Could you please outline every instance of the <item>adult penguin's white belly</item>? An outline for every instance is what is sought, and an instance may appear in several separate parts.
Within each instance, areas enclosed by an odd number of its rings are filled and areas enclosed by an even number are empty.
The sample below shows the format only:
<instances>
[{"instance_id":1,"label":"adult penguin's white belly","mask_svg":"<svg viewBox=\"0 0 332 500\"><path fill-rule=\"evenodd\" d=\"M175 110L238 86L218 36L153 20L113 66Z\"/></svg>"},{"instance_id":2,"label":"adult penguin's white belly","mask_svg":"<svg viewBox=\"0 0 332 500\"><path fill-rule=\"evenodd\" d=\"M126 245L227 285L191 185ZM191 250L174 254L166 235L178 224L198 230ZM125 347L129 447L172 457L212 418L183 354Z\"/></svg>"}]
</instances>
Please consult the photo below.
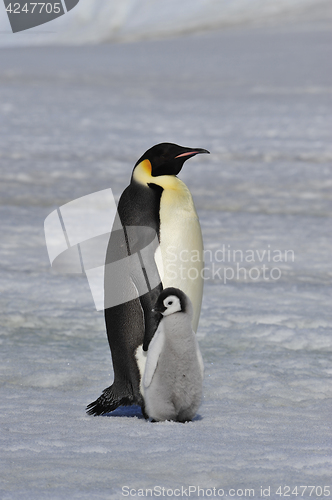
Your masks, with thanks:
<instances>
[{"instance_id":1,"label":"adult penguin's white belly","mask_svg":"<svg viewBox=\"0 0 332 500\"><path fill-rule=\"evenodd\" d=\"M173 287L178 288L188 295L193 305L194 315L192 328L197 331L203 292L203 243L200 225L191 194L188 188L181 180L174 176L163 176L158 178L158 184L164 188L160 201L160 246L162 261L162 267L158 266L164 288Z\"/></svg>"}]
</instances>

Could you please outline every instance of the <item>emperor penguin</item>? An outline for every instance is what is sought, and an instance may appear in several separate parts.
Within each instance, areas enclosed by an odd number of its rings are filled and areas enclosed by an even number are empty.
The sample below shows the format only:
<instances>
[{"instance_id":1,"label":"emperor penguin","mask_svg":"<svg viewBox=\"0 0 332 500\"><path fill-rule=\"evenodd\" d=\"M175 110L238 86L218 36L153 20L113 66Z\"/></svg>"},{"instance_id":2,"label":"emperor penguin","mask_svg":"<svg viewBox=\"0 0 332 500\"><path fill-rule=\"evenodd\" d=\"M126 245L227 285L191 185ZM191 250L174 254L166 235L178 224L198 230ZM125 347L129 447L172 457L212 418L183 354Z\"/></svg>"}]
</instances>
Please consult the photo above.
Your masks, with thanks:
<instances>
[{"instance_id":1,"label":"emperor penguin","mask_svg":"<svg viewBox=\"0 0 332 500\"><path fill-rule=\"evenodd\" d=\"M173 420L183 422L192 420L201 404L204 368L201 354L195 334L192 328L193 309L190 299L179 289L170 287L163 290L157 300L154 311L161 313L163 317L159 323L157 330L149 345L146 357L145 369L141 382L141 390L145 404L145 413L155 421Z\"/></svg>"},{"instance_id":2,"label":"emperor penguin","mask_svg":"<svg viewBox=\"0 0 332 500\"><path fill-rule=\"evenodd\" d=\"M162 143L154 146L145 152L136 163L133 170L130 184L121 195L108 246L106 257L104 285L105 295L105 318L107 334L113 362L114 381L97 400L88 405L87 412L91 415L100 415L111 412L119 406L140 405L144 414L144 402L140 389L141 377L139 367L140 361L137 356L138 347L142 346L145 353L161 318L160 314L152 313L152 309L161 291L168 287L180 288L191 300L193 307L193 330L197 330L201 307L203 288L203 245L200 225L189 188L177 176L181 170L185 161L198 154L209 153L206 149L184 147L171 143ZM147 230L156 236L158 247L153 255L149 254L143 258L140 254L139 259L145 278L148 264L149 272L156 278L151 280L146 279L147 286L140 286L137 269L127 273L134 276L130 285L124 283L119 272L115 279L111 271L113 267L110 263L127 261L122 257L133 256L134 250L131 242L140 241L137 248L142 249L146 239L150 242L153 236L146 236ZM114 305L114 294L124 298ZM143 232L143 237L136 232L141 228ZM126 287L132 291L132 295L126 291Z\"/></svg>"}]
</instances>

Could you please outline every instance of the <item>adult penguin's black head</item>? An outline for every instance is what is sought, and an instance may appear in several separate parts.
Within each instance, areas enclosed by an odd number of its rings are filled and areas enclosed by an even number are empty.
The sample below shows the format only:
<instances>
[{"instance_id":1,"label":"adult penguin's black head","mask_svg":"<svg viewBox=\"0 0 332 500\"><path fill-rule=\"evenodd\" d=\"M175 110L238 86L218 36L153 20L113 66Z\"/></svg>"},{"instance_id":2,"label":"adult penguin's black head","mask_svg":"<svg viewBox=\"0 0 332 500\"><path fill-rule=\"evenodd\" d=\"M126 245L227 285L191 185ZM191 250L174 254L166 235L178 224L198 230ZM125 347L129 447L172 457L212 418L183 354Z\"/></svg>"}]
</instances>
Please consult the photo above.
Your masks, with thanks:
<instances>
[{"instance_id":1,"label":"adult penguin's black head","mask_svg":"<svg viewBox=\"0 0 332 500\"><path fill-rule=\"evenodd\" d=\"M165 175L176 175L180 172L185 161L190 158L198 154L206 153L209 154L209 151L199 148L192 148L184 147L171 143L160 143L147 150L137 162L135 167L145 160L149 160L151 164L151 175L154 177Z\"/></svg>"}]
</instances>

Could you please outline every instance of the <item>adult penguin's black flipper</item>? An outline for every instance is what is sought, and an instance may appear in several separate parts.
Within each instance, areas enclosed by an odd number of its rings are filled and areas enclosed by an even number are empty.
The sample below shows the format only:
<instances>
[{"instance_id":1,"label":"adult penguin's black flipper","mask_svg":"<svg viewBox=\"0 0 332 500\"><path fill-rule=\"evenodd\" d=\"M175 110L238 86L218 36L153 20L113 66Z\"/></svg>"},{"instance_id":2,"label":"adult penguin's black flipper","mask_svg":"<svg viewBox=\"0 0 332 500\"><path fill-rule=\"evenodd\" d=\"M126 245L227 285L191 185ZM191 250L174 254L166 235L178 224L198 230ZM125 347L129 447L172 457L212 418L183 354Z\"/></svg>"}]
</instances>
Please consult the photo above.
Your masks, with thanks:
<instances>
[{"instance_id":1,"label":"adult penguin's black flipper","mask_svg":"<svg viewBox=\"0 0 332 500\"><path fill-rule=\"evenodd\" d=\"M151 314L158 297L162 290L162 286L157 286L159 287L154 288L150 293L140 298L144 314L145 332L143 343L143 351L147 351L150 343L158 327L160 321L162 317L162 315L158 313Z\"/></svg>"}]
</instances>

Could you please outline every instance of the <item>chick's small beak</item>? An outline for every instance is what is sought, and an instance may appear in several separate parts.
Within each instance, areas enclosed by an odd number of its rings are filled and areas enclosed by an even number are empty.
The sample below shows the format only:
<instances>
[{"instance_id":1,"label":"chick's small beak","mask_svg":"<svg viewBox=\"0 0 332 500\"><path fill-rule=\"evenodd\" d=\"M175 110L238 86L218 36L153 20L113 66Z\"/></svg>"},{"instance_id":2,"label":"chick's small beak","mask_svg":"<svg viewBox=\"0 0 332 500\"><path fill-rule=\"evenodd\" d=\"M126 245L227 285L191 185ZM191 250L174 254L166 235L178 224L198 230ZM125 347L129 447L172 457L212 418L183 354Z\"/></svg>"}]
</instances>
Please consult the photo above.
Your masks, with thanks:
<instances>
[{"instance_id":1,"label":"chick's small beak","mask_svg":"<svg viewBox=\"0 0 332 500\"><path fill-rule=\"evenodd\" d=\"M160 309L155 307L155 309L154 307L151 311L154 313L158 313L162 314L165 310L165 307L164 309Z\"/></svg>"}]
</instances>

